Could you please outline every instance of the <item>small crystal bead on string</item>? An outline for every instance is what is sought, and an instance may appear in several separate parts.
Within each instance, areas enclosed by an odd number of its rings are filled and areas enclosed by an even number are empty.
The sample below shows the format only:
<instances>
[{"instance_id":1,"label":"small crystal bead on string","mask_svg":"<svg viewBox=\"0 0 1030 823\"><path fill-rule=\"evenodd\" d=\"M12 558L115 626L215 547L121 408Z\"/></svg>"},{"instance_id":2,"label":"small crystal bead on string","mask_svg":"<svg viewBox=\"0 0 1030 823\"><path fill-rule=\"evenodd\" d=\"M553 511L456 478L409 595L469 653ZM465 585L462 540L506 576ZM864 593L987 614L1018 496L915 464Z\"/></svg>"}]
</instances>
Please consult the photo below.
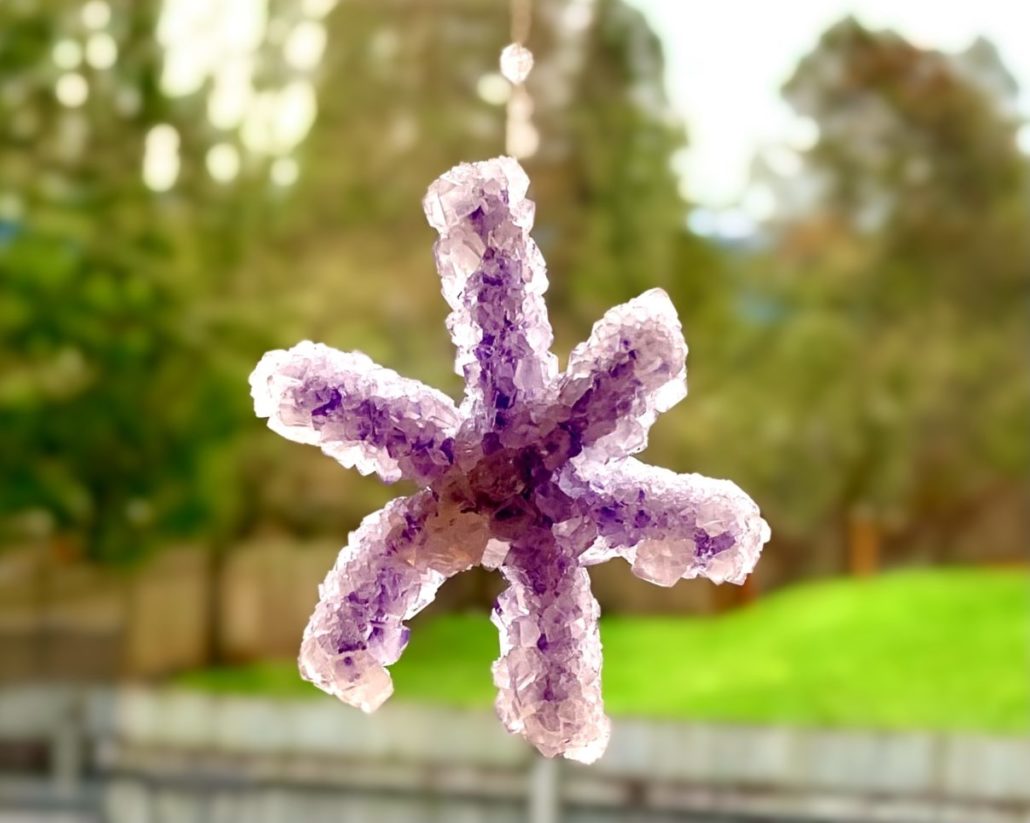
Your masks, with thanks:
<instances>
[{"instance_id":1,"label":"small crystal bead on string","mask_svg":"<svg viewBox=\"0 0 1030 823\"><path fill-rule=\"evenodd\" d=\"M511 43L502 50L500 58L500 67L502 75L514 85L520 85L524 83L533 67L534 59L532 52L520 43Z\"/></svg>"},{"instance_id":2,"label":"small crystal bead on string","mask_svg":"<svg viewBox=\"0 0 1030 823\"><path fill-rule=\"evenodd\" d=\"M534 155L539 143L539 135L532 121L533 103L524 84L534 64L533 53L523 44L528 37L530 24L530 0L513 0L511 34L513 42L503 49L500 56L500 69L502 74L513 86L506 109L506 150L509 155L518 158L525 158Z\"/></svg>"}]
</instances>

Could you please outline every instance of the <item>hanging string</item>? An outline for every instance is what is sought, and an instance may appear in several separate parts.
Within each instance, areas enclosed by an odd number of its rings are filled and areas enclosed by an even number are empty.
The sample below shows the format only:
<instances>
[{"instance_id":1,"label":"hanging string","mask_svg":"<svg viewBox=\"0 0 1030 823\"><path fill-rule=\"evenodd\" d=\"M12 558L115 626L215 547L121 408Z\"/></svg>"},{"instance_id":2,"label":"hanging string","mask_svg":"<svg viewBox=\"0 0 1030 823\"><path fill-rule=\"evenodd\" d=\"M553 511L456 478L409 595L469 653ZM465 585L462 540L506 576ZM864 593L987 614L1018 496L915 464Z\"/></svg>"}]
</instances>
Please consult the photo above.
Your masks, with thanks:
<instances>
[{"instance_id":1,"label":"hanging string","mask_svg":"<svg viewBox=\"0 0 1030 823\"><path fill-rule=\"evenodd\" d=\"M532 0L511 0L511 43L501 52L500 61L501 73L513 84L506 110L506 150L509 155L520 158L531 156L535 152L540 139L532 120L533 104L524 83L533 66L533 55L525 45L529 37L532 19Z\"/></svg>"},{"instance_id":2,"label":"hanging string","mask_svg":"<svg viewBox=\"0 0 1030 823\"><path fill-rule=\"evenodd\" d=\"M513 43L523 45L528 41L532 19L532 5L531 0L511 0L511 39Z\"/></svg>"}]
</instances>

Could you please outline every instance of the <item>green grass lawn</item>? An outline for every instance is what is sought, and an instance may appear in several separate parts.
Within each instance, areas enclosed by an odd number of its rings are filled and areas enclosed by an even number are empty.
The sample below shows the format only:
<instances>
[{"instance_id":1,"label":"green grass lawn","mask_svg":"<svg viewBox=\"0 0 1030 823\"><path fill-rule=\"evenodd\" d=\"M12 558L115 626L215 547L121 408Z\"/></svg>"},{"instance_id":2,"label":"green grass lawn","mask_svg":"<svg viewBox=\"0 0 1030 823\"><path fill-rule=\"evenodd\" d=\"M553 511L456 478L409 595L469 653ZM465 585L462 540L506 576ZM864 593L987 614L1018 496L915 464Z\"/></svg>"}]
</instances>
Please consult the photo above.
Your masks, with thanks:
<instances>
[{"instance_id":1,"label":"green grass lawn","mask_svg":"<svg viewBox=\"0 0 1030 823\"><path fill-rule=\"evenodd\" d=\"M767 597L744 609L717 617L609 617L602 622L604 696L610 713L738 722L878 728L923 728L1014 733L1030 733L1030 578L1022 571L934 570L801 586ZM446 615L417 627L404 657L393 669L397 699L467 706L490 706L494 697L489 667L498 650L497 634L485 615ZM320 694L298 678L293 660L187 674L179 682L213 691L289 695Z\"/></svg>"}]
</instances>

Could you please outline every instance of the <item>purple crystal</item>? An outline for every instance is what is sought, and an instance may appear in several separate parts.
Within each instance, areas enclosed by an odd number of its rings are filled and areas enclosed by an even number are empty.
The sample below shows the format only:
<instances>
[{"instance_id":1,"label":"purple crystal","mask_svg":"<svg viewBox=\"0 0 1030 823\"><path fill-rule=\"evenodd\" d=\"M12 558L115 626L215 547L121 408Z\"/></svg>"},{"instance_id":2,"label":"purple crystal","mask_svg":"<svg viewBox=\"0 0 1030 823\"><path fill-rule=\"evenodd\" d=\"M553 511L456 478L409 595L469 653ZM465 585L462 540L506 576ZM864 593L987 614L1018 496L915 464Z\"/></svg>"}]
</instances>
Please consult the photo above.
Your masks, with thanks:
<instances>
[{"instance_id":1,"label":"purple crystal","mask_svg":"<svg viewBox=\"0 0 1030 823\"><path fill-rule=\"evenodd\" d=\"M606 313L587 341L573 349L566 372L559 374L543 294L548 286L544 261L529 234L534 214L526 175L514 159L499 158L454 168L431 185L423 204L430 223L441 234L434 251L451 313L446 322L457 350L456 369L467 381L460 409L445 395L374 364L361 353L344 353L310 342L266 354L250 377L256 410L274 430L292 440L316 445L344 465L391 482L407 477L425 488L363 519L320 588L320 600L304 634L299 663L302 676L345 702L373 712L393 691L387 667L398 659L409 638L404 622L428 604L445 578L477 565L499 569L509 584L490 614L501 635L501 655L493 668L499 716L510 731L520 733L544 754L591 762L604 753L610 730L601 702L599 612L585 567L622 555L638 577L663 586L700 575L716 582L741 583L753 568L770 532L752 500L731 482L681 474L643 464L628 455L643 449L654 419L685 396L685 345L676 312L665 293L655 289Z\"/></svg>"}]
</instances>

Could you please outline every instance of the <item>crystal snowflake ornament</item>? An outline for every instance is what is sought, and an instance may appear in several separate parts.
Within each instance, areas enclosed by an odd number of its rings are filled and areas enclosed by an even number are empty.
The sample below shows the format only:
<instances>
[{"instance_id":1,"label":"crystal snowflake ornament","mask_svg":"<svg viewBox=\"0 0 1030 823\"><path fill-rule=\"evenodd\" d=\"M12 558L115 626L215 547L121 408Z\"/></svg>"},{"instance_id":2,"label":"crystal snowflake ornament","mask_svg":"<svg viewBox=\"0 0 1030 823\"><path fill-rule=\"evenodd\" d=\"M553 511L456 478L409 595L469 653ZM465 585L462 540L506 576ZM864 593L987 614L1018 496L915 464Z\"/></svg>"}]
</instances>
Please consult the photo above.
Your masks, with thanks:
<instances>
[{"instance_id":1,"label":"crystal snowflake ornament","mask_svg":"<svg viewBox=\"0 0 1030 823\"><path fill-rule=\"evenodd\" d=\"M301 641L301 676L347 703L371 713L389 697L393 689L387 667L398 659L410 638L404 622L428 605L445 579L479 564L500 571L509 585L492 609L502 652L493 667L497 713L510 732L521 734L543 754L592 762L605 751L611 726L602 709L599 611L585 567L622 556L638 577L665 587L687 577L742 584L770 535L755 503L732 482L673 472L641 463L630 456L644 447L653 420L685 396L685 344L676 312L664 291L654 289L604 315L559 373L543 296L547 286L544 260L529 234L535 212L526 175L515 159L505 157L455 167L432 184L423 203L429 222L440 234L434 253L450 312L447 324L457 350L456 370L467 382L461 407L444 394L374 363L362 353L344 353L310 341L265 354L250 378L256 413L285 438L318 446L342 464L391 483L405 477L423 488L363 519L320 587L320 598Z\"/></svg>"}]
</instances>

